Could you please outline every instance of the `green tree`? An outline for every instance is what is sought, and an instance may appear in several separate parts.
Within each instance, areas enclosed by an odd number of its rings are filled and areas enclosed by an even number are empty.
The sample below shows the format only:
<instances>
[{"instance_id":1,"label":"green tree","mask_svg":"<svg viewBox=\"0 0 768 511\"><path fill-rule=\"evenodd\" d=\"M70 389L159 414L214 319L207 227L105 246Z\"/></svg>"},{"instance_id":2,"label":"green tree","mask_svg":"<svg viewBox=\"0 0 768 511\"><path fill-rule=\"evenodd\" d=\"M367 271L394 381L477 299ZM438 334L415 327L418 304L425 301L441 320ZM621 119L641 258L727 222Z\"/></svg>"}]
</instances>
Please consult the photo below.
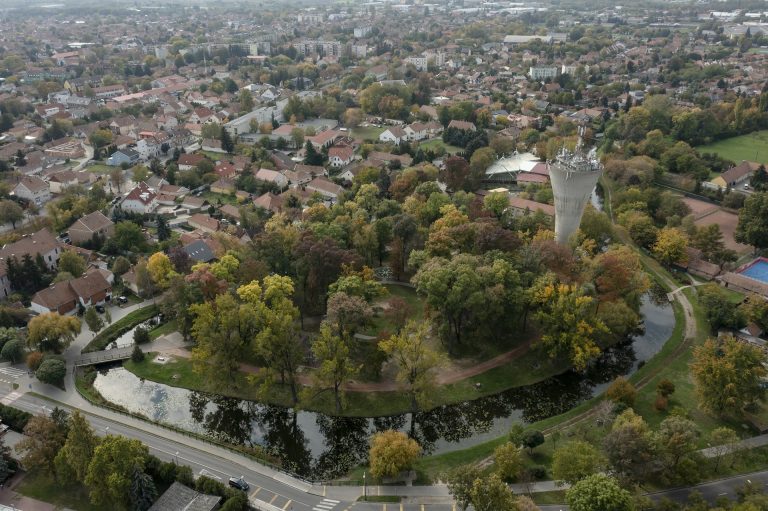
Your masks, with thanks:
<instances>
[{"instance_id":1,"label":"green tree","mask_svg":"<svg viewBox=\"0 0 768 511\"><path fill-rule=\"evenodd\" d=\"M491 212L495 217L500 219L509 206L509 198L507 192L492 192L484 197L483 202L484 209Z\"/></svg>"},{"instance_id":2,"label":"green tree","mask_svg":"<svg viewBox=\"0 0 768 511\"><path fill-rule=\"evenodd\" d=\"M419 444L402 432L390 430L386 430L373 435L369 455L370 471L374 478L395 477L403 471L411 468L421 452Z\"/></svg>"},{"instance_id":3,"label":"green tree","mask_svg":"<svg viewBox=\"0 0 768 511\"><path fill-rule=\"evenodd\" d=\"M27 345L41 351L52 351L58 353L69 346L81 329L80 321L76 317L68 316L63 316L55 312L41 314L35 317L29 322L28 326Z\"/></svg>"},{"instance_id":4,"label":"green tree","mask_svg":"<svg viewBox=\"0 0 768 511\"><path fill-rule=\"evenodd\" d=\"M766 354L759 348L730 337L722 341L708 340L702 345L694 348L693 359L690 368L695 382L700 408L719 416L730 415L741 418L746 406L758 400L764 399L765 393L762 382L768 372L765 367Z\"/></svg>"},{"instance_id":5,"label":"green tree","mask_svg":"<svg viewBox=\"0 0 768 511\"><path fill-rule=\"evenodd\" d=\"M139 345L148 343L151 339L149 334L149 330L145 327L139 326L134 330L134 334L133 339L135 344Z\"/></svg>"},{"instance_id":6,"label":"green tree","mask_svg":"<svg viewBox=\"0 0 768 511\"><path fill-rule=\"evenodd\" d=\"M124 170L120 168L116 168L110 171L109 176L110 188L113 187L116 189L118 194L120 194L122 185L125 183L125 179Z\"/></svg>"},{"instance_id":7,"label":"green tree","mask_svg":"<svg viewBox=\"0 0 768 511\"><path fill-rule=\"evenodd\" d=\"M131 355L131 359L134 363L138 363L142 362L145 358L145 356L138 344L134 344L134 346Z\"/></svg>"},{"instance_id":8,"label":"green tree","mask_svg":"<svg viewBox=\"0 0 768 511\"><path fill-rule=\"evenodd\" d=\"M120 276L127 272L131 267L130 260L123 256L118 256L113 263L112 268L112 272L116 275Z\"/></svg>"},{"instance_id":9,"label":"green tree","mask_svg":"<svg viewBox=\"0 0 768 511\"><path fill-rule=\"evenodd\" d=\"M128 252L145 252L147 245L147 241L142 231L140 226L133 222L129 221L121 221L116 224L113 239L118 249Z\"/></svg>"},{"instance_id":10,"label":"green tree","mask_svg":"<svg viewBox=\"0 0 768 511\"><path fill-rule=\"evenodd\" d=\"M24 429L24 439L17 444L15 449L21 456L20 460L25 468L31 471L38 470L50 475L56 475L55 464L55 459L59 451L65 442L67 432L50 417L39 415L29 419Z\"/></svg>"},{"instance_id":11,"label":"green tree","mask_svg":"<svg viewBox=\"0 0 768 511\"><path fill-rule=\"evenodd\" d=\"M12 228L15 229L17 222L21 221L24 216L24 212L20 205L14 201L10 200L0 200L0 224L12 223Z\"/></svg>"},{"instance_id":12,"label":"green tree","mask_svg":"<svg viewBox=\"0 0 768 511\"><path fill-rule=\"evenodd\" d=\"M710 449L714 455L715 465L714 469L716 473L719 471L720 463L725 462L732 465L734 459L735 447L740 440L739 436L732 429L725 427L720 427L713 430L710 434L709 442L712 446Z\"/></svg>"},{"instance_id":13,"label":"green tree","mask_svg":"<svg viewBox=\"0 0 768 511\"><path fill-rule=\"evenodd\" d=\"M23 360L25 351L23 341L19 340L11 340L5 344L0 352L0 358L11 362L15 364Z\"/></svg>"},{"instance_id":14,"label":"green tree","mask_svg":"<svg viewBox=\"0 0 768 511\"><path fill-rule=\"evenodd\" d=\"M55 458L55 464L57 472L65 477L73 479L81 483L85 481L87 470L99 441L93 429L80 411L75 410L70 417L67 438Z\"/></svg>"},{"instance_id":15,"label":"green tree","mask_svg":"<svg viewBox=\"0 0 768 511\"><path fill-rule=\"evenodd\" d=\"M71 250L66 250L60 256L57 269L61 272L67 272L75 278L81 277L84 273L86 269L86 264L82 257L81 257L75 252Z\"/></svg>"},{"instance_id":16,"label":"green tree","mask_svg":"<svg viewBox=\"0 0 768 511\"><path fill-rule=\"evenodd\" d=\"M579 440L574 440L565 443L554 451L552 465L552 474L555 479L566 483L572 485L590 475L600 471L605 464L605 460L599 450L591 444L587 442Z\"/></svg>"},{"instance_id":17,"label":"green tree","mask_svg":"<svg viewBox=\"0 0 768 511\"><path fill-rule=\"evenodd\" d=\"M653 475L652 464L656 455L656 445L649 427L641 417L634 413L632 409L628 409L618 416L612 426L611 430L605 438L603 446L610 465L619 478L628 483L642 482Z\"/></svg>"},{"instance_id":18,"label":"green tree","mask_svg":"<svg viewBox=\"0 0 768 511\"><path fill-rule=\"evenodd\" d=\"M41 382L62 387L65 375L66 375L66 366L65 361L51 358L46 358L41 364L35 373L36 376Z\"/></svg>"},{"instance_id":19,"label":"green tree","mask_svg":"<svg viewBox=\"0 0 768 511\"><path fill-rule=\"evenodd\" d=\"M252 93L247 89L241 89L239 93L239 103L241 112L250 112L253 108L254 105Z\"/></svg>"},{"instance_id":20,"label":"green tree","mask_svg":"<svg viewBox=\"0 0 768 511\"><path fill-rule=\"evenodd\" d=\"M493 455L494 459L495 472L504 480L512 480L518 476L523 467L523 461L521 452L519 447L509 442L499 445L495 450Z\"/></svg>"},{"instance_id":21,"label":"green tree","mask_svg":"<svg viewBox=\"0 0 768 511\"><path fill-rule=\"evenodd\" d=\"M340 413L345 403L345 393L343 387L343 382L353 377L359 372L359 368L354 365L350 357L350 348L342 337L333 333L329 324L323 322L319 334L312 343L311 349L315 359L319 364L314 374L316 386L325 389L329 389L333 392L336 412Z\"/></svg>"},{"instance_id":22,"label":"green tree","mask_svg":"<svg viewBox=\"0 0 768 511\"><path fill-rule=\"evenodd\" d=\"M660 425L656 435L657 444L662 454L666 469L674 473L678 468L682 459L696 450L699 431L695 424L688 419L677 415L669 415Z\"/></svg>"},{"instance_id":23,"label":"green tree","mask_svg":"<svg viewBox=\"0 0 768 511\"><path fill-rule=\"evenodd\" d=\"M442 362L440 355L427 345L428 324L424 322L418 323L414 321L409 321L401 333L379 342L379 349L393 359L398 369L397 379L407 385L409 394L411 398L411 407L414 412L430 403L430 395L435 387L435 372Z\"/></svg>"},{"instance_id":24,"label":"green tree","mask_svg":"<svg viewBox=\"0 0 768 511\"><path fill-rule=\"evenodd\" d=\"M225 152L230 153L234 152L235 145L227 129L222 127L221 132L221 147Z\"/></svg>"},{"instance_id":25,"label":"green tree","mask_svg":"<svg viewBox=\"0 0 768 511\"><path fill-rule=\"evenodd\" d=\"M709 283L696 288L699 296L699 301L703 308L713 334L723 327L736 328L740 328L744 323L740 308L736 304L731 301L729 296L725 290L715 283Z\"/></svg>"},{"instance_id":26,"label":"green tree","mask_svg":"<svg viewBox=\"0 0 768 511\"><path fill-rule=\"evenodd\" d=\"M130 502L134 511L147 511L153 504L157 497L157 490L152 477L147 474L137 466L133 470L131 476L131 480L129 492Z\"/></svg>"},{"instance_id":27,"label":"green tree","mask_svg":"<svg viewBox=\"0 0 768 511\"><path fill-rule=\"evenodd\" d=\"M84 315L84 320L88 327L94 334L103 328L104 322L97 312L94 307L88 307Z\"/></svg>"},{"instance_id":28,"label":"green tree","mask_svg":"<svg viewBox=\"0 0 768 511\"><path fill-rule=\"evenodd\" d=\"M146 166L142 165L138 165L133 168L132 174L132 178L135 183L145 182L150 176L150 170Z\"/></svg>"},{"instance_id":29,"label":"green tree","mask_svg":"<svg viewBox=\"0 0 768 511\"><path fill-rule=\"evenodd\" d=\"M444 478L449 492L454 499L461 510L465 511L472 502L472 490L474 481L482 477L482 472L476 465L461 465L448 472Z\"/></svg>"},{"instance_id":30,"label":"green tree","mask_svg":"<svg viewBox=\"0 0 768 511\"><path fill-rule=\"evenodd\" d=\"M305 146L305 154L304 163L308 165L322 166L324 159L322 153L318 153L311 141L307 140Z\"/></svg>"},{"instance_id":31,"label":"green tree","mask_svg":"<svg viewBox=\"0 0 768 511\"><path fill-rule=\"evenodd\" d=\"M753 246L756 250L768 248L768 192L752 193L745 201L743 206L739 212L739 219L736 231L734 236L736 241Z\"/></svg>"},{"instance_id":32,"label":"green tree","mask_svg":"<svg viewBox=\"0 0 768 511\"><path fill-rule=\"evenodd\" d=\"M537 447L543 444L545 440L544 436L542 432L537 430L526 430L521 439L522 445L528 449L530 454L532 454L533 450Z\"/></svg>"},{"instance_id":33,"label":"green tree","mask_svg":"<svg viewBox=\"0 0 768 511\"><path fill-rule=\"evenodd\" d=\"M516 511L518 510L515 496L507 484L503 482L498 474L492 474L488 476L476 479L473 483L471 492L472 502L475 511Z\"/></svg>"},{"instance_id":34,"label":"green tree","mask_svg":"<svg viewBox=\"0 0 768 511\"><path fill-rule=\"evenodd\" d=\"M90 499L94 505L105 506L116 503L129 503L131 497L130 493L133 472L137 469L143 471L148 455L148 448L139 441L118 436L108 435L95 447L92 459L88 467L84 483L90 488Z\"/></svg>"},{"instance_id":35,"label":"green tree","mask_svg":"<svg viewBox=\"0 0 768 511\"><path fill-rule=\"evenodd\" d=\"M633 509L632 497L630 493L619 486L615 479L603 474L593 474L579 481L566 492L566 500L572 511L629 511Z\"/></svg>"}]
</instances>

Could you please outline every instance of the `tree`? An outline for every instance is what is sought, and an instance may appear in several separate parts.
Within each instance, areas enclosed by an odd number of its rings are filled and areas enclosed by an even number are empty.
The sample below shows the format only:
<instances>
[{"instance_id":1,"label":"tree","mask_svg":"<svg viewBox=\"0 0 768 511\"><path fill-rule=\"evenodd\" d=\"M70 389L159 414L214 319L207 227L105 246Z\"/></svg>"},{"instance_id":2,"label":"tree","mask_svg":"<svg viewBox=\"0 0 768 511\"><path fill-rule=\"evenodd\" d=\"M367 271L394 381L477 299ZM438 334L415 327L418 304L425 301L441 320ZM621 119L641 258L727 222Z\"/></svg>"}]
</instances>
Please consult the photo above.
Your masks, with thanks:
<instances>
[{"instance_id":1,"label":"tree","mask_svg":"<svg viewBox=\"0 0 768 511\"><path fill-rule=\"evenodd\" d=\"M744 325L742 314L742 310L736 304L731 301L729 296L723 288L714 283L709 283L697 288L697 292L699 296L699 301L704 309L705 314L713 334L723 327L735 328L739 328Z\"/></svg>"},{"instance_id":2,"label":"tree","mask_svg":"<svg viewBox=\"0 0 768 511\"><path fill-rule=\"evenodd\" d=\"M387 430L373 434L369 455L370 471L374 478L395 477L404 470L411 468L421 451L419 444L402 432L391 430Z\"/></svg>"},{"instance_id":3,"label":"tree","mask_svg":"<svg viewBox=\"0 0 768 511\"><path fill-rule=\"evenodd\" d=\"M163 289L167 288L170 281L176 274L172 263L167 255L162 252L156 252L149 257L147 264L147 270L153 282L158 288Z\"/></svg>"},{"instance_id":4,"label":"tree","mask_svg":"<svg viewBox=\"0 0 768 511\"><path fill-rule=\"evenodd\" d=\"M657 387L657 394L658 394L666 398L672 395L675 391L675 384L667 378L665 378L658 382Z\"/></svg>"},{"instance_id":5,"label":"tree","mask_svg":"<svg viewBox=\"0 0 768 511\"><path fill-rule=\"evenodd\" d=\"M16 227L16 223L22 220L24 216L24 212L20 205L14 201L5 199L0 201L0 223L2 224L11 223L14 230Z\"/></svg>"},{"instance_id":6,"label":"tree","mask_svg":"<svg viewBox=\"0 0 768 511\"><path fill-rule=\"evenodd\" d=\"M324 159L322 153L317 152L312 142L307 139L305 146L305 154L304 163L308 165L322 166Z\"/></svg>"},{"instance_id":7,"label":"tree","mask_svg":"<svg viewBox=\"0 0 768 511\"><path fill-rule=\"evenodd\" d=\"M354 377L359 372L359 368L353 365L350 355L350 348L342 337L334 334L327 323L322 323L319 334L312 343L312 352L319 365L314 374L316 385L322 388L330 388L333 392L336 412L340 413L344 405L345 395L342 385L344 381Z\"/></svg>"},{"instance_id":8,"label":"tree","mask_svg":"<svg viewBox=\"0 0 768 511\"><path fill-rule=\"evenodd\" d=\"M149 329L139 326L134 330L134 334L133 339L135 344L139 345L148 343L151 339L150 340Z\"/></svg>"},{"instance_id":9,"label":"tree","mask_svg":"<svg viewBox=\"0 0 768 511\"><path fill-rule=\"evenodd\" d=\"M120 276L127 272L131 267L130 260L123 256L118 256L115 260L112 266L112 272L116 275Z\"/></svg>"},{"instance_id":10,"label":"tree","mask_svg":"<svg viewBox=\"0 0 768 511\"><path fill-rule=\"evenodd\" d=\"M230 153L234 152L235 145L227 129L222 127L221 132L221 147L225 152Z\"/></svg>"},{"instance_id":11,"label":"tree","mask_svg":"<svg viewBox=\"0 0 768 511\"><path fill-rule=\"evenodd\" d=\"M43 354L39 351L35 351L28 354L26 358L26 364L29 369L33 371L37 370L42 362L43 358Z\"/></svg>"},{"instance_id":12,"label":"tree","mask_svg":"<svg viewBox=\"0 0 768 511\"><path fill-rule=\"evenodd\" d=\"M27 342L28 346L38 349L40 351L52 351L58 353L69 346L81 329L80 321L76 317L68 316L63 316L56 312L42 313L29 321L28 329Z\"/></svg>"},{"instance_id":13,"label":"tree","mask_svg":"<svg viewBox=\"0 0 768 511\"><path fill-rule=\"evenodd\" d=\"M435 380L434 371L442 364L442 359L439 354L429 347L427 343L428 326L426 322L417 323L413 321L409 321L401 333L379 342L379 349L393 359L398 368L397 379L408 386L408 391L411 397L411 406L413 411L417 411L420 406L425 406L429 401L429 395L435 387Z\"/></svg>"},{"instance_id":14,"label":"tree","mask_svg":"<svg viewBox=\"0 0 768 511\"><path fill-rule=\"evenodd\" d=\"M67 436L65 441L55 458L56 472L83 483L95 449L99 441L93 429L80 411L74 410L69 420L69 426Z\"/></svg>"},{"instance_id":15,"label":"tree","mask_svg":"<svg viewBox=\"0 0 768 511\"><path fill-rule=\"evenodd\" d=\"M698 429L693 422L683 417L676 415L671 415L661 422L656 437L657 443L663 457L667 470L674 472L678 467L682 458L694 452L697 448L697 441L699 433Z\"/></svg>"},{"instance_id":16,"label":"tree","mask_svg":"<svg viewBox=\"0 0 768 511\"><path fill-rule=\"evenodd\" d=\"M610 465L617 476L628 483L640 482L652 476L652 468L651 464L655 458L655 444L653 436L643 418L634 413L632 409L628 409L617 417L604 441L604 449Z\"/></svg>"},{"instance_id":17,"label":"tree","mask_svg":"<svg viewBox=\"0 0 768 511\"><path fill-rule=\"evenodd\" d=\"M147 511L153 504L157 497L157 490L152 477L147 474L137 466L133 470L131 476L131 480L129 492L130 501L135 511Z\"/></svg>"},{"instance_id":18,"label":"tree","mask_svg":"<svg viewBox=\"0 0 768 511\"><path fill-rule=\"evenodd\" d=\"M369 304L360 296L351 296L343 292L336 292L329 297L327 306L328 320L335 325L340 335L347 341L351 341L357 331L357 329L369 321L373 315L373 311Z\"/></svg>"},{"instance_id":19,"label":"tree","mask_svg":"<svg viewBox=\"0 0 768 511\"><path fill-rule=\"evenodd\" d=\"M465 159L458 156L449 156L444 163L444 170L441 177L449 189L453 191L466 190L470 189L467 182L470 175L470 168L469 164Z\"/></svg>"},{"instance_id":20,"label":"tree","mask_svg":"<svg viewBox=\"0 0 768 511\"><path fill-rule=\"evenodd\" d=\"M615 479L603 474L593 474L579 481L566 492L566 500L570 508L574 511L631 511L633 507L631 494L619 486Z\"/></svg>"},{"instance_id":21,"label":"tree","mask_svg":"<svg viewBox=\"0 0 768 511\"><path fill-rule=\"evenodd\" d=\"M692 244L695 248L701 250L705 259L716 264L722 264L736 260L736 252L725 248L722 233L718 224L710 224L710 225L699 227L693 235Z\"/></svg>"},{"instance_id":22,"label":"tree","mask_svg":"<svg viewBox=\"0 0 768 511\"><path fill-rule=\"evenodd\" d=\"M157 232L158 240L162 242L167 240L171 238L171 230L166 219L158 214L156 222L157 222Z\"/></svg>"},{"instance_id":23,"label":"tree","mask_svg":"<svg viewBox=\"0 0 768 511\"><path fill-rule=\"evenodd\" d=\"M753 246L756 250L768 248L768 192L752 193L745 201L743 206L739 211L739 219L736 231L734 236L736 241Z\"/></svg>"},{"instance_id":24,"label":"tree","mask_svg":"<svg viewBox=\"0 0 768 511\"><path fill-rule=\"evenodd\" d=\"M413 309L407 300L399 296L392 296L387 302L387 306L385 312L386 316L395 328L395 333L399 334L402 330L413 313Z\"/></svg>"},{"instance_id":25,"label":"tree","mask_svg":"<svg viewBox=\"0 0 768 511\"><path fill-rule=\"evenodd\" d=\"M714 454L715 464L714 470L717 474L721 462L726 461L733 463L735 447L740 439L736 432L729 428L725 427L720 427L713 430L710 435L711 452Z\"/></svg>"},{"instance_id":26,"label":"tree","mask_svg":"<svg viewBox=\"0 0 768 511\"><path fill-rule=\"evenodd\" d=\"M592 261L592 279L600 301L613 301L624 299L634 309L639 309L641 297L649 288L649 279L642 266L638 255L631 249L624 245L613 247L599 254Z\"/></svg>"},{"instance_id":27,"label":"tree","mask_svg":"<svg viewBox=\"0 0 768 511\"><path fill-rule=\"evenodd\" d=\"M43 361L35 374L39 381L56 386L63 387L63 383L66 372L66 363L62 360L48 358Z\"/></svg>"},{"instance_id":28,"label":"tree","mask_svg":"<svg viewBox=\"0 0 768 511\"><path fill-rule=\"evenodd\" d=\"M633 407L636 398L637 392L634 386L627 379L622 376L618 376L611 384L606 391L606 397L615 403L620 403L628 407Z\"/></svg>"},{"instance_id":29,"label":"tree","mask_svg":"<svg viewBox=\"0 0 768 511\"><path fill-rule=\"evenodd\" d=\"M19 363L24 357L24 345L23 341L19 340L13 340L6 343L0 351L0 358L11 362L14 364Z\"/></svg>"},{"instance_id":30,"label":"tree","mask_svg":"<svg viewBox=\"0 0 768 511\"><path fill-rule=\"evenodd\" d=\"M527 448L532 455L533 449L543 444L545 440L544 436L542 432L537 430L527 430L523 435L521 441L523 446Z\"/></svg>"},{"instance_id":31,"label":"tree","mask_svg":"<svg viewBox=\"0 0 768 511\"><path fill-rule=\"evenodd\" d=\"M145 259L141 259L134 267L134 272L139 296L146 298L154 295L155 291L155 286L148 268L148 264Z\"/></svg>"},{"instance_id":32,"label":"tree","mask_svg":"<svg viewBox=\"0 0 768 511\"><path fill-rule=\"evenodd\" d=\"M58 263L58 271L63 272L67 272L75 278L81 277L86 269L85 261L75 252L71 250L65 250L60 256Z\"/></svg>"},{"instance_id":33,"label":"tree","mask_svg":"<svg viewBox=\"0 0 768 511\"><path fill-rule=\"evenodd\" d=\"M110 171L109 176L110 187L114 187L119 195L121 192L121 187L125 182L124 170L120 168L116 168Z\"/></svg>"},{"instance_id":34,"label":"tree","mask_svg":"<svg viewBox=\"0 0 768 511\"><path fill-rule=\"evenodd\" d=\"M722 341L708 340L702 345L694 348L691 370L695 383L700 408L719 416L730 415L741 418L747 405L764 398L765 390L762 385L762 381L768 373L765 368L766 356L760 348L729 337Z\"/></svg>"},{"instance_id":35,"label":"tree","mask_svg":"<svg viewBox=\"0 0 768 511\"><path fill-rule=\"evenodd\" d=\"M583 290L574 285L545 283L534 288L532 302L540 307L535 316L542 328L543 334L540 342L552 358L566 353L576 370L584 370L589 362L600 354L600 349L596 342L597 336L609 331L601 320L595 317L593 304L594 299L584 294Z\"/></svg>"},{"instance_id":36,"label":"tree","mask_svg":"<svg viewBox=\"0 0 768 511\"><path fill-rule=\"evenodd\" d=\"M90 329L94 334L103 328L104 322L97 312L94 307L88 307L84 315L84 320Z\"/></svg>"},{"instance_id":37,"label":"tree","mask_svg":"<svg viewBox=\"0 0 768 511\"><path fill-rule=\"evenodd\" d=\"M133 222L129 221L120 221L115 226L115 231L113 239L118 249L128 252L142 252L146 249L147 241L142 231L140 226Z\"/></svg>"},{"instance_id":38,"label":"tree","mask_svg":"<svg viewBox=\"0 0 768 511\"><path fill-rule=\"evenodd\" d=\"M509 208L509 198L507 192L492 192L484 197L483 202L484 209L491 212L495 217L500 219L505 211Z\"/></svg>"},{"instance_id":39,"label":"tree","mask_svg":"<svg viewBox=\"0 0 768 511\"><path fill-rule=\"evenodd\" d=\"M135 469L143 471L148 455L148 448L138 440L130 439L121 436L107 435L94 449L92 458L86 473L85 483L90 489L90 499L94 505L107 506L111 503L124 502L130 502L130 491L132 483L132 475Z\"/></svg>"},{"instance_id":40,"label":"tree","mask_svg":"<svg viewBox=\"0 0 768 511\"><path fill-rule=\"evenodd\" d=\"M495 472L504 480L510 480L517 477L523 467L523 460L519 447L509 442L507 442L497 447L494 451L494 458Z\"/></svg>"},{"instance_id":41,"label":"tree","mask_svg":"<svg viewBox=\"0 0 768 511\"><path fill-rule=\"evenodd\" d=\"M132 173L132 179L135 183L139 183L144 182L149 178L150 174L150 170L146 166L142 165L138 165L133 168Z\"/></svg>"},{"instance_id":42,"label":"tree","mask_svg":"<svg viewBox=\"0 0 768 511\"><path fill-rule=\"evenodd\" d=\"M304 143L304 131L300 128L296 127L291 130L290 136L293 143L294 148L299 149Z\"/></svg>"},{"instance_id":43,"label":"tree","mask_svg":"<svg viewBox=\"0 0 768 511\"><path fill-rule=\"evenodd\" d=\"M39 470L50 475L56 475L54 460L65 441L67 432L60 427L51 417L39 415L29 419L24 429L24 439L17 444L15 449L21 456L20 460L27 470Z\"/></svg>"},{"instance_id":44,"label":"tree","mask_svg":"<svg viewBox=\"0 0 768 511\"><path fill-rule=\"evenodd\" d=\"M463 465L453 469L443 478L446 482L447 487L450 494L454 499L461 510L465 511L472 502L472 490L474 481L482 477L482 472L476 465Z\"/></svg>"},{"instance_id":45,"label":"tree","mask_svg":"<svg viewBox=\"0 0 768 511\"><path fill-rule=\"evenodd\" d=\"M144 352L141 349L138 344L134 344L134 346L131 354L131 358L132 362L137 363L141 363L145 358Z\"/></svg>"},{"instance_id":46,"label":"tree","mask_svg":"<svg viewBox=\"0 0 768 511\"><path fill-rule=\"evenodd\" d=\"M566 443L554 451L552 465L552 474L555 479L566 483L572 485L590 475L600 471L606 461L599 450L590 443L578 440L574 440Z\"/></svg>"},{"instance_id":47,"label":"tree","mask_svg":"<svg viewBox=\"0 0 768 511\"><path fill-rule=\"evenodd\" d=\"M492 474L488 476L476 479L473 483L471 492L472 502L475 511L517 511L517 506L516 499L512 491L507 484L503 482L498 474Z\"/></svg>"},{"instance_id":48,"label":"tree","mask_svg":"<svg viewBox=\"0 0 768 511\"><path fill-rule=\"evenodd\" d=\"M668 266L675 264L685 264L688 259L686 250L688 245L687 237L679 229L667 227L660 230L654 243L652 249L654 256L662 263Z\"/></svg>"},{"instance_id":49,"label":"tree","mask_svg":"<svg viewBox=\"0 0 768 511\"><path fill-rule=\"evenodd\" d=\"M251 93L248 89L240 89L239 96L240 112L250 112L253 108L254 104L253 97Z\"/></svg>"}]
</instances>

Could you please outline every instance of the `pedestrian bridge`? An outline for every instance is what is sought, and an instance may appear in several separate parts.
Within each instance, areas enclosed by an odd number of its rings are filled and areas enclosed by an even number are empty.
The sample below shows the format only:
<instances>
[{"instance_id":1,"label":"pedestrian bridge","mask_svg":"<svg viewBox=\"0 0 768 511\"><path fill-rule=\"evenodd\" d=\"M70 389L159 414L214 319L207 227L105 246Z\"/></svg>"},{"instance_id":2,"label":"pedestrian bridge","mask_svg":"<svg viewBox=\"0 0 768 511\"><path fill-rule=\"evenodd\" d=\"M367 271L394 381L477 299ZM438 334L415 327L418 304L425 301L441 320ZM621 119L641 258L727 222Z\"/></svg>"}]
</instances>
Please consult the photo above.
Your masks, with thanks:
<instances>
[{"instance_id":1,"label":"pedestrian bridge","mask_svg":"<svg viewBox=\"0 0 768 511\"><path fill-rule=\"evenodd\" d=\"M80 358L73 364L77 367L93 365L120 360L124 360L130 358L133 351L133 346L125 347L100 351L82 354Z\"/></svg>"}]
</instances>

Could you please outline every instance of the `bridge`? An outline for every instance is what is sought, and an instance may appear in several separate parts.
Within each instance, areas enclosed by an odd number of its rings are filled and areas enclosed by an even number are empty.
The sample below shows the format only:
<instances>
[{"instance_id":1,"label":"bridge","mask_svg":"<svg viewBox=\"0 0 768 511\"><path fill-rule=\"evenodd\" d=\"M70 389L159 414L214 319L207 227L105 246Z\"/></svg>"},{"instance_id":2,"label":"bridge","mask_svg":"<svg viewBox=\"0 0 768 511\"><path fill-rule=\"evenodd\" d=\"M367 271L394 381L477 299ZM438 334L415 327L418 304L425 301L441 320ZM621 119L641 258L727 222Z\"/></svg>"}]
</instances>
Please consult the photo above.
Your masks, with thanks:
<instances>
[{"instance_id":1,"label":"bridge","mask_svg":"<svg viewBox=\"0 0 768 511\"><path fill-rule=\"evenodd\" d=\"M125 347L87 353L81 355L79 359L75 361L74 366L79 367L86 366L108 362L129 359L133 351L133 346Z\"/></svg>"}]
</instances>

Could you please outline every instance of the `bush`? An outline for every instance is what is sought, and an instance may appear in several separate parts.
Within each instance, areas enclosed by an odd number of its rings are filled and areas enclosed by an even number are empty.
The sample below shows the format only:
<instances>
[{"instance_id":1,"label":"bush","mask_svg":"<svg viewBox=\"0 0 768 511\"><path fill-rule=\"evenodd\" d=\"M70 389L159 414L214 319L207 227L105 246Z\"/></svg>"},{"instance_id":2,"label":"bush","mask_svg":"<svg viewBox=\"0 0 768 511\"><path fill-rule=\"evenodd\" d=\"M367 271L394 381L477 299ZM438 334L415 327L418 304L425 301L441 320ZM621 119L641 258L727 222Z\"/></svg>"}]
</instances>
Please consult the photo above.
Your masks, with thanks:
<instances>
[{"instance_id":1,"label":"bush","mask_svg":"<svg viewBox=\"0 0 768 511\"><path fill-rule=\"evenodd\" d=\"M537 430L528 430L523 434L522 441L523 446L529 449L529 452L532 452L534 448L538 446L543 444L545 440L544 436L542 432Z\"/></svg>"},{"instance_id":2,"label":"bush","mask_svg":"<svg viewBox=\"0 0 768 511\"><path fill-rule=\"evenodd\" d=\"M660 381L657 385L657 393L661 396L667 398L672 395L675 391L675 386L673 382L665 378Z\"/></svg>"},{"instance_id":3,"label":"bush","mask_svg":"<svg viewBox=\"0 0 768 511\"><path fill-rule=\"evenodd\" d=\"M140 344L144 344L150 342L150 337L148 329L141 327L137 327L134 332L134 336L133 337L134 341L137 345Z\"/></svg>"},{"instance_id":4,"label":"bush","mask_svg":"<svg viewBox=\"0 0 768 511\"><path fill-rule=\"evenodd\" d=\"M657 395L654 403L654 407L657 411L661 412L667 410L669 402L668 403L668 398L660 394L658 395Z\"/></svg>"},{"instance_id":5,"label":"bush","mask_svg":"<svg viewBox=\"0 0 768 511\"><path fill-rule=\"evenodd\" d=\"M27 365L30 370L35 371L38 369L43 360L43 356L41 352L35 351L27 355L26 362Z\"/></svg>"},{"instance_id":6,"label":"bush","mask_svg":"<svg viewBox=\"0 0 768 511\"><path fill-rule=\"evenodd\" d=\"M32 415L32 414L12 407L0 404L0 420L7 425L13 430L17 432L22 433Z\"/></svg>"},{"instance_id":7,"label":"bush","mask_svg":"<svg viewBox=\"0 0 768 511\"><path fill-rule=\"evenodd\" d=\"M145 358L145 355L141 349L138 344L135 344L131 355L131 359L134 363L138 363L142 362Z\"/></svg>"},{"instance_id":8,"label":"bush","mask_svg":"<svg viewBox=\"0 0 768 511\"><path fill-rule=\"evenodd\" d=\"M224 503L220 509L220 511L245 511L249 509L248 500L245 492L239 491L232 493L230 498Z\"/></svg>"},{"instance_id":9,"label":"bush","mask_svg":"<svg viewBox=\"0 0 768 511\"><path fill-rule=\"evenodd\" d=\"M636 397L636 389L626 378L619 376L611 383L606 392L606 397L615 403L621 403L628 407L633 407Z\"/></svg>"},{"instance_id":10,"label":"bush","mask_svg":"<svg viewBox=\"0 0 768 511\"><path fill-rule=\"evenodd\" d=\"M542 466L534 466L530 468L530 473L533 478L537 480L545 480L547 477L547 471L546 467Z\"/></svg>"},{"instance_id":11,"label":"bush","mask_svg":"<svg viewBox=\"0 0 768 511\"><path fill-rule=\"evenodd\" d=\"M21 362L24 358L24 343L20 340L12 340L5 344L0 352L0 358L11 362L15 364Z\"/></svg>"},{"instance_id":12,"label":"bush","mask_svg":"<svg viewBox=\"0 0 768 511\"><path fill-rule=\"evenodd\" d=\"M159 311L157 305L151 305L134 311L104 329L91 340L81 352L84 353L103 350L112 342L122 335L130 330L137 325L144 322L157 315Z\"/></svg>"},{"instance_id":13,"label":"bush","mask_svg":"<svg viewBox=\"0 0 768 511\"><path fill-rule=\"evenodd\" d=\"M51 358L43 360L35 374L39 381L45 383L62 387L65 375L66 375L66 365L63 361Z\"/></svg>"}]
</instances>

